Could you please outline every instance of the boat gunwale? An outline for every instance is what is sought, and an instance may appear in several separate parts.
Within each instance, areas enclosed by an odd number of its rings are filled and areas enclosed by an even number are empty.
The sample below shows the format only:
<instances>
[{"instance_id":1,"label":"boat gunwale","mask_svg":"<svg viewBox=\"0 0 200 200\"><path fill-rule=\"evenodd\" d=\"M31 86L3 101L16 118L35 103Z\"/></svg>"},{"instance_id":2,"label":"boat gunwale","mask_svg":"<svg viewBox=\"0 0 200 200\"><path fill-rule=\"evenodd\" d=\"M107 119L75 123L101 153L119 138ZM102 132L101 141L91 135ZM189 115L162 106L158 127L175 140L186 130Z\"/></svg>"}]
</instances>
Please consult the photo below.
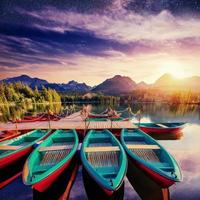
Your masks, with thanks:
<instances>
[{"instance_id":1,"label":"boat gunwale","mask_svg":"<svg viewBox=\"0 0 200 200\"><path fill-rule=\"evenodd\" d=\"M29 147L30 147L39 141L45 138L51 131L51 129L44 130L44 135L35 140L24 146L18 145L22 147L21 148L11 151L8 152L2 155L0 153L0 159L4 159L5 158L21 151ZM8 140L1 142L0 141L0 145L8 145L13 143L13 142L21 140L22 138L28 136L32 134L35 134L33 133L39 131L43 131L42 129L34 129L36 130L29 131L29 132L22 135L20 135L16 137L9 140Z\"/></svg>"},{"instance_id":2,"label":"boat gunwale","mask_svg":"<svg viewBox=\"0 0 200 200\"><path fill-rule=\"evenodd\" d=\"M166 173L162 170L157 167L152 163L146 161L142 159L134 153L129 149L127 148L126 143L124 139L125 135L125 131L129 129L122 129L121 134L121 141L122 145L129 156L137 162L141 164L146 166L147 167L151 170L166 178L176 182L178 182L182 181L182 176L181 169L179 165L170 153L165 150L166 149L150 136L144 132L136 128L135 129L131 129L132 131L136 130L140 132L146 137L152 141L153 141L153 143L159 146L161 151L162 151L167 155L170 160L172 166L176 175L176 177L172 177L167 174L167 171Z\"/></svg>"},{"instance_id":3,"label":"boat gunwale","mask_svg":"<svg viewBox=\"0 0 200 200\"><path fill-rule=\"evenodd\" d=\"M60 169L64 165L73 158L77 151L78 147L79 141L77 133L75 129L71 129L67 130L57 129L59 130L54 131L50 136L43 141L44 143L43 143L36 148L30 155L27 160L27 161L24 166L23 173L23 181L25 185L33 185L38 183L44 180L50 176L56 171ZM57 163L41 174L43 175L43 176L34 181L29 181L28 178L30 171L30 162L29 162L32 156L37 152L39 153L39 148L46 144L45 143L46 142L52 138L58 133L61 131L66 131L74 134L74 143L72 148L69 154ZM26 177L25 173L25 168L29 169L28 170L27 177Z\"/></svg>"},{"instance_id":4,"label":"boat gunwale","mask_svg":"<svg viewBox=\"0 0 200 200\"><path fill-rule=\"evenodd\" d=\"M173 127L163 127L156 124L170 124L170 123L156 122L158 123L150 122L150 123L139 123L141 124L137 123L136 125L140 128L141 126L141 128L154 129L158 129L167 130L176 129L183 128L187 125L186 124L185 122L182 122L178 123L181 124ZM158 126L146 126L149 124L149 125L151 124L155 124ZM176 123L175 121L174 123ZM173 125L173 122L172 123Z\"/></svg>"},{"instance_id":5,"label":"boat gunwale","mask_svg":"<svg viewBox=\"0 0 200 200\"><path fill-rule=\"evenodd\" d=\"M89 162L87 158L86 157L86 153L84 149L88 146L85 145L86 141L85 143L84 141L81 150L81 158L83 166L94 180L101 186L108 190L112 191L116 191L120 187L124 180L127 170L127 159L126 154L122 146L115 136L114 136L109 130L105 129L101 131L97 131L98 132L102 132L103 131L109 134L109 138L112 140L116 141L117 145L119 146L120 152L122 156L121 166L120 166L116 176L114 180L119 179L120 181L117 180L115 184L114 182L112 187L109 183L108 185L108 180L99 174ZM86 136L84 140L88 140L93 131L95 131L97 130L90 130Z\"/></svg>"}]
</instances>

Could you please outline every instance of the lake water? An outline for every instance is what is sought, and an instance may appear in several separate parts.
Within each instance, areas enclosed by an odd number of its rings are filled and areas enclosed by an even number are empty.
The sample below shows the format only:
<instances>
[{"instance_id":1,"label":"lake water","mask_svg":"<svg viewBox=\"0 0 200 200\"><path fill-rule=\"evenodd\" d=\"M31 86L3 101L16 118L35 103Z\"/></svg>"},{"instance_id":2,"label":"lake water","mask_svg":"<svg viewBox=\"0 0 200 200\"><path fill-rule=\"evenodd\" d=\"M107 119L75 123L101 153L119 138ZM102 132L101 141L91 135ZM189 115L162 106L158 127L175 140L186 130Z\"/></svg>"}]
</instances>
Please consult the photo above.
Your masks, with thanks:
<instances>
[{"instance_id":1,"label":"lake water","mask_svg":"<svg viewBox=\"0 0 200 200\"><path fill-rule=\"evenodd\" d=\"M182 170L183 177L183 181L174 185L169 188L171 199L177 199L196 200L200 199L200 107L193 105L188 105L170 106L166 104L136 104L138 105L131 105L133 112L137 112L140 108L142 115L141 123L142 122L188 122L182 133L174 137L170 136L158 138L160 143L173 155L179 164ZM32 193L30 188L23 185L20 177L0 191L0 200L24 199L23 200L32 198ZM87 199L82 181L81 170L80 169L77 177L70 194L70 199L77 200ZM125 195L124 199L132 199L134 200L141 199L136 191L132 187L126 179L125 184ZM106 107L102 105L94 106L93 104L93 112L101 113ZM128 105L123 105L117 106L114 107L118 110L124 110ZM45 108L41 108L44 110L35 110L34 112L38 112L46 110ZM123 113L123 117L128 117L128 113ZM5 120L6 116L2 116L2 118L0 118ZM5 113L8 117L9 110ZM137 120L133 118L133 122L137 122ZM58 111L63 109L62 108L57 108ZM32 112L30 108L27 112ZM22 114L27 113L24 110ZM76 107L79 109L80 105ZM141 192L143 188L140 188Z\"/></svg>"}]
</instances>

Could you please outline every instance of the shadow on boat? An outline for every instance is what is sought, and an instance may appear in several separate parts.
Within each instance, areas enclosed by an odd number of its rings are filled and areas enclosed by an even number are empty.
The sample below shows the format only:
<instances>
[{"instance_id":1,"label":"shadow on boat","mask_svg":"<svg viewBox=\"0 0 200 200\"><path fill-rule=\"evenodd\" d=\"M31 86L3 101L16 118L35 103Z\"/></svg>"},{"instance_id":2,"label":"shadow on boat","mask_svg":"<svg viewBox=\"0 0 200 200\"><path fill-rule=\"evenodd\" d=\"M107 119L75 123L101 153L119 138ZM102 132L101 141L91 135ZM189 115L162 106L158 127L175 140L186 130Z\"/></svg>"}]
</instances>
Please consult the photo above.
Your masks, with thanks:
<instances>
[{"instance_id":1,"label":"shadow on boat","mask_svg":"<svg viewBox=\"0 0 200 200\"><path fill-rule=\"evenodd\" d=\"M153 133L148 135L150 135L150 136L157 140L180 140L183 136L183 132L178 132L176 133L161 134L157 135L159 134L153 134Z\"/></svg>"},{"instance_id":2,"label":"shadow on boat","mask_svg":"<svg viewBox=\"0 0 200 200\"><path fill-rule=\"evenodd\" d=\"M22 174L23 167L25 162L27 158L27 154L26 156L24 156L10 165L0 170L0 188L3 188L4 187L11 182L16 178Z\"/></svg>"},{"instance_id":3,"label":"shadow on boat","mask_svg":"<svg viewBox=\"0 0 200 200\"><path fill-rule=\"evenodd\" d=\"M70 165L57 179L51 186L48 190L42 193L43 192L38 192L37 190L33 190L33 200L50 200L48 199L55 200L66 200L69 198L70 192L77 175L80 164L80 160L78 155L77 153L71 162Z\"/></svg>"},{"instance_id":4,"label":"shadow on boat","mask_svg":"<svg viewBox=\"0 0 200 200\"><path fill-rule=\"evenodd\" d=\"M129 165L127 173L127 177L129 181L142 200L169 200L170 198L169 189L164 189L162 188L145 174L144 172L137 168L134 164L129 161L128 160L128 165Z\"/></svg>"},{"instance_id":5,"label":"shadow on boat","mask_svg":"<svg viewBox=\"0 0 200 200\"><path fill-rule=\"evenodd\" d=\"M118 190L114 192L113 193L111 196L106 195L102 188L100 187L99 186L94 180L87 172L83 167L82 170L82 174L84 185L88 200L123 200L124 194L124 181Z\"/></svg>"}]
</instances>

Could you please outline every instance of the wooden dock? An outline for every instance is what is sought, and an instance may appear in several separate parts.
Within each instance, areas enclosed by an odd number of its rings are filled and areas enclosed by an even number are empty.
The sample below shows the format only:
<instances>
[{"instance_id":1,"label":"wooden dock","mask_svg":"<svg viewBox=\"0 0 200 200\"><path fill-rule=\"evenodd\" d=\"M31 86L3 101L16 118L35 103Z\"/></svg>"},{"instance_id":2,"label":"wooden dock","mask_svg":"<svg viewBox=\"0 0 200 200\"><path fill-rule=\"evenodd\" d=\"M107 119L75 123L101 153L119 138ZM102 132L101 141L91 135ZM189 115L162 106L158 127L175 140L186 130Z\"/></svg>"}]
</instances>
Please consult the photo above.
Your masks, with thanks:
<instances>
[{"instance_id":1,"label":"wooden dock","mask_svg":"<svg viewBox=\"0 0 200 200\"><path fill-rule=\"evenodd\" d=\"M81 130L100 129L113 129L132 128L137 128L129 121L113 121L111 122L110 120L106 121L97 121L85 122L82 117L81 118L80 112L76 112L76 113L61 119L58 121L33 122L23 123L14 123L8 122L10 123L0 123L0 131L13 130L17 130L15 129L21 130L40 129L50 129L48 128L55 129L76 129Z\"/></svg>"}]
</instances>

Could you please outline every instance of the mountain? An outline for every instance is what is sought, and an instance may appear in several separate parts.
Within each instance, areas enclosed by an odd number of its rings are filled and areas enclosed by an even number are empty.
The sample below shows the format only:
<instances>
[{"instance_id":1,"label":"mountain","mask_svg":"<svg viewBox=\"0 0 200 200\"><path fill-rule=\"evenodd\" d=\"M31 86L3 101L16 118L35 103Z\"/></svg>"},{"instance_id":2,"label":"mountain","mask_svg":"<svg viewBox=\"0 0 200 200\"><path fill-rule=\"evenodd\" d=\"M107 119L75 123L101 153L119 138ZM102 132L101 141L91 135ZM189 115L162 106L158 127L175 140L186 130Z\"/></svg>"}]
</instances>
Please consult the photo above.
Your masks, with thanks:
<instances>
[{"instance_id":1,"label":"mountain","mask_svg":"<svg viewBox=\"0 0 200 200\"><path fill-rule=\"evenodd\" d=\"M87 92L91 90L91 87L87 85L84 83L79 83L75 81L70 81L66 84L62 83L63 84L55 83L50 83L47 81L42 79L36 78L32 78L26 75L21 75L21 76L10 78L5 79L0 82L11 83L18 82L22 82L25 84L26 84L32 88L38 87L38 89L41 89L42 87L43 86L51 88L61 92L79 92L83 93Z\"/></svg>"},{"instance_id":2,"label":"mountain","mask_svg":"<svg viewBox=\"0 0 200 200\"><path fill-rule=\"evenodd\" d=\"M49 83L45 80L37 78L32 78L26 75L21 75L21 76L10 78L9 78L2 80L3 82L7 83L22 82L27 85L33 88L37 86L38 87L42 86L40 85L45 85Z\"/></svg>"},{"instance_id":3,"label":"mountain","mask_svg":"<svg viewBox=\"0 0 200 200\"><path fill-rule=\"evenodd\" d=\"M199 76L195 76L186 78L178 79L174 78L172 75L168 74L165 74L159 78L153 85L154 88L158 88L164 90L187 90L200 91L200 78Z\"/></svg>"},{"instance_id":4,"label":"mountain","mask_svg":"<svg viewBox=\"0 0 200 200\"><path fill-rule=\"evenodd\" d=\"M71 81L70 81L66 84L62 83L64 84L58 84L54 83L48 84L45 86L53 89L54 89L58 91L65 92L78 92L82 93L89 92L91 89L92 88L84 83L79 83L73 80Z\"/></svg>"},{"instance_id":5,"label":"mountain","mask_svg":"<svg viewBox=\"0 0 200 200\"><path fill-rule=\"evenodd\" d=\"M157 80L156 80L154 84L147 84L143 81L137 84L130 78L125 76L117 75L112 78L107 79L98 85L94 87L89 86L84 83L79 83L73 80L66 83L50 83L45 80L37 78L32 78L26 75L22 75L17 77L9 78L2 80L3 82L7 83L22 82L28 85L32 88L38 87L39 90L43 86L51 88L61 92L71 92L88 93L93 92L91 93L95 93L101 92L107 94L114 95L125 94L130 92L134 90L139 90L153 88L157 88L164 91L185 90L200 91L200 77L196 76L180 79L175 79L172 75L168 74L164 74Z\"/></svg>"},{"instance_id":6,"label":"mountain","mask_svg":"<svg viewBox=\"0 0 200 200\"><path fill-rule=\"evenodd\" d=\"M131 92L137 85L131 78L124 76L117 75L112 78L108 79L105 80L105 81L98 85L93 89L92 88L92 92L101 92L107 94L111 94L115 95L120 94Z\"/></svg>"},{"instance_id":7,"label":"mountain","mask_svg":"<svg viewBox=\"0 0 200 200\"><path fill-rule=\"evenodd\" d=\"M151 86L147 84L143 81L142 81L138 83L135 89L147 89Z\"/></svg>"}]
</instances>

